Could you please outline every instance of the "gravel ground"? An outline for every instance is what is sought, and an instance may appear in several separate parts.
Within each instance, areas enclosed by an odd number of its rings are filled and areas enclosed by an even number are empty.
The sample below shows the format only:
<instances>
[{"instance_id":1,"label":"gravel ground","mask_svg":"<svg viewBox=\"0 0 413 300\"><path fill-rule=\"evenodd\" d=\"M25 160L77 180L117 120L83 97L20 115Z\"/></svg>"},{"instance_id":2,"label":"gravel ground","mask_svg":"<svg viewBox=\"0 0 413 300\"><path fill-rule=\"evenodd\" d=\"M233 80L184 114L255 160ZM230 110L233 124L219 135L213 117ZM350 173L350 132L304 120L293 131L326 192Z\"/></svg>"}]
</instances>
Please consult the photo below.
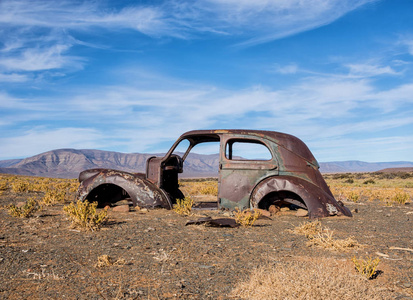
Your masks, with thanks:
<instances>
[{"instance_id":1,"label":"gravel ground","mask_svg":"<svg viewBox=\"0 0 413 300\"><path fill-rule=\"evenodd\" d=\"M287 261L326 257L349 263L353 256L360 257L369 255L382 257L379 267L380 272L376 279L372 280L393 291L394 299L413 299L413 251L409 251L413 246L413 205L386 207L374 202L362 204L346 204L352 211L357 210L353 218L332 217L321 220L323 225L333 230L335 237L344 239L352 236L365 247L343 252L306 246L307 240L304 236L293 234L291 230L309 219L296 217L293 211L285 212L268 219L259 219L253 227L226 228L208 227L201 225L185 225L188 220L194 220L202 216L225 217L230 213L218 211L195 211L193 216L183 217L172 211L161 209L123 213L110 212L109 222L101 230L93 232L80 231L71 227L62 210L63 205L48 207L31 218L25 219L11 217L7 212L6 205L27 199L27 195L16 195L5 191L0 197L0 277L0 299L230 299L229 294L238 283L246 280L253 269L276 261ZM97 267L98 257L106 254L112 259L113 265Z\"/></svg>"}]
</instances>

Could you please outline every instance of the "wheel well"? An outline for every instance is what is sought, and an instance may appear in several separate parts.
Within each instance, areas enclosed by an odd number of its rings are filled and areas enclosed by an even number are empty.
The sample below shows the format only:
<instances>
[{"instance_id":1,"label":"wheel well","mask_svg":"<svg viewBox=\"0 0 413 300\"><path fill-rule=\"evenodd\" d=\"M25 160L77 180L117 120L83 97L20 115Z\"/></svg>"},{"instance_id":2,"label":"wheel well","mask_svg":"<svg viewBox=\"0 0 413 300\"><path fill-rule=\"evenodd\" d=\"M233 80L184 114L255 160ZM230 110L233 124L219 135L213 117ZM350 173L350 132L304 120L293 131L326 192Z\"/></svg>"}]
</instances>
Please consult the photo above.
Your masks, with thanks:
<instances>
[{"instance_id":1,"label":"wheel well","mask_svg":"<svg viewBox=\"0 0 413 300\"><path fill-rule=\"evenodd\" d=\"M268 210L271 205L274 205L280 207L288 207L292 209L302 208L307 210L307 206L300 196L290 191L275 191L277 192L272 192L268 194L261 199L258 204L258 208Z\"/></svg>"},{"instance_id":2,"label":"wheel well","mask_svg":"<svg viewBox=\"0 0 413 300\"><path fill-rule=\"evenodd\" d=\"M114 184L106 183L98 186L91 191L86 198L89 202L93 202L98 201L98 207L104 207L109 204L111 207L113 203L126 199L130 199L129 194L121 187Z\"/></svg>"}]
</instances>

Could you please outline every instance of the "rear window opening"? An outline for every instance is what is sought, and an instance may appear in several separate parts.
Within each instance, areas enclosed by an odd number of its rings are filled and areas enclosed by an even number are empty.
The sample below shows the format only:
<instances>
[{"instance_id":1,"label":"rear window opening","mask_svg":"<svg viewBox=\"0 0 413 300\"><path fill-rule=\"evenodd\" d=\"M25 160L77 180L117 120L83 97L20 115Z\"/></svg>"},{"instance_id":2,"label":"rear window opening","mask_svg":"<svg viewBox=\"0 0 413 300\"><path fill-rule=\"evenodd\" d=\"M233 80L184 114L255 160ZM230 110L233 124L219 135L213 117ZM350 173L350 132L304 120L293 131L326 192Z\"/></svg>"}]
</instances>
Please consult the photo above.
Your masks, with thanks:
<instances>
[{"instance_id":1,"label":"rear window opening","mask_svg":"<svg viewBox=\"0 0 413 300\"><path fill-rule=\"evenodd\" d=\"M102 184L90 192L86 199L90 202L98 202L98 208L102 208L108 205L111 206L115 206L115 203L120 204L119 202L125 200L123 204L133 205L132 201L128 193L122 188L116 185L112 184Z\"/></svg>"}]
</instances>

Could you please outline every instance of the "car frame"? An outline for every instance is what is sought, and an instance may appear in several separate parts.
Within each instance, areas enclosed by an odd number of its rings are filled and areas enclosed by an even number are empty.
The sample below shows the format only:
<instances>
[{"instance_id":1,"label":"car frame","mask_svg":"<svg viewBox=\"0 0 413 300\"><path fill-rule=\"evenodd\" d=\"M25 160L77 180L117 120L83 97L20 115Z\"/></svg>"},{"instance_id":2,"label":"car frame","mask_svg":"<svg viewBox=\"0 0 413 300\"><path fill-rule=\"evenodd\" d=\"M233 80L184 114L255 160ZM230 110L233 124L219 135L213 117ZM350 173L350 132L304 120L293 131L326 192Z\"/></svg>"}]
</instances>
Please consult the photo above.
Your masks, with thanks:
<instances>
[{"instance_id":1,"label":"car frame","mask_svg":"<svg viewBox=\"0 0 413 300\"><path fill-rule=\"evenodd\" d=\"M352 216L351 212L339 201L335 199L319 170L319 164L303 141L292 135L271 131L247 130L194 130L182 134L163 157L152 156L146 160L146 173L133 173L109 169L92 169L81 172L79 176L80 185L78 191L78 199L82 200L97 201L101 207L123 199L130 199L132 205L149 208L160 207L171 209L177 200L185 197L179 188L179 174L183 172L184 162L193 148L200 144L212 142L219 143L218 195L216 205L218 209L249 209L258 208L268 210L272 204L279 207L302 208L307 210L310 218L318 218L336 215ZM244 144L266 148L269 154L265 159L245 158L233 154L233 147ZM176 148L185 140L188 146L184 153L176 153Z\"/></svg>"}]
</instances>

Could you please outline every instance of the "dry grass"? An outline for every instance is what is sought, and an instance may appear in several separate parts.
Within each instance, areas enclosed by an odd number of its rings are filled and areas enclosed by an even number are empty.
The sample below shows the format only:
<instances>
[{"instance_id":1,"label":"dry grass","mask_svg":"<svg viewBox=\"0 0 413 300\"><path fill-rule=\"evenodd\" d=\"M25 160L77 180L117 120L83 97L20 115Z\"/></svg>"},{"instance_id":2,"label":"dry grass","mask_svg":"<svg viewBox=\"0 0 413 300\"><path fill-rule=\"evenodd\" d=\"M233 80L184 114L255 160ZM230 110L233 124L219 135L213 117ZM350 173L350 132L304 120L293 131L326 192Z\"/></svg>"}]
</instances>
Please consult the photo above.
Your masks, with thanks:
<instances>
[{"instance_id":1,"label":"dry grass","mask_svg":"<svg viewBox=\"0 0 413 300\"><path fill-rule=\"evenodd\" d=\"M294 227L293 231L295 234L299 234L304 235L308 238L310 236L314 236L323 231L323 228L321 223L318 219L317 221L311 222L302 223L301 225Z\"/></svg>"},{"instance_id":2,"label":"dry grass","mask_svg":"<svg viewBox=\"0 0 413 300\"><path fill-rule=\"evenodd\" d=\"M111 257L107 255L102 255L98 257L98 260L96 264L95 265L96 268L101 268L114 265L125 265L126 263L124 259L121 259L115 260Z\"/></svg>"},{"instance_id":3,"label":"dry grass","mask_svg":"<svg viewBox=\"0 0 413 300\"><path fill-rule=\"evenodd\" d=\"M280 262L273 265L269 265L258 268L253 271L244 282L240 282L232 291L231 296L237 298L254 300L273 299L338 299L344 300L349 299L393 299L394 295L388 290L383 288L373 281L368 281L364 277L356 275L350 266L345 262L332 259L322 258L305 262L296 261L288 262Z\"/></svg>"},{"instance_id":4,"label":"dry grass","mask_svg":"<svg viewBox=\"0 0 413 300\"><path fill-rule=\"evenodd\" d=\"M318 221L303 223L295 228L291 231L296 234L305 235L308 240L307 246L317 246L325 249L341 251L345 251L351 248L356 248L363 247L353 237L349 237L345 239L335 239L333 236L334 232L327 228L322 226L321 222L317 220Z\"/></svg>"},{"instance_id":5,"label":"dry grass","mask_svg":"<svg viewBox=\"0 0 413 300\"><path fill-rule=\"evenodd\" d=\"M358 259L355 257L353 257L352 260L354 264L357 271L368 279L371 279L376 275L377 271L377 267L380 262L380 258L376 258L374 259L370 257L369 257L365 259Z\"/></svg>"},{"instance_id":6,"label":"dry grass","mask_svg":"<svg viewBox=\"0 0 413 300\"><path fill-rule=\"evenodd\" d=\"M63 207L63 209L68 216L74 226L78 227L81 229L91 230L92 231L100 228L102 224L106 223L107 217L107 210L102 210L99 212L96 211L97 203L98 202L90 203L87 200L83 202L78 200L77 203L71 203L68 205Z\"/></svg>"},{"instance_id":7,"label":"dry grass","mask_svg":"<svg viewBox=\"0 0 413 300\"><path fill-rule=\"evenodd\" d=\"M41 208L39 204L35 198L31 197L26 202L23 206L19 207L13 204L9 206L9 213L11 216L23 218L28 218L33 216L35 212L39 211Z\"/></svg>"},{"instance_id":8,"label":"dry grass","mask_svg":"<svg viewBox=\"0 0 413 300\"><path fill-rule=\"evenodd\" d=\"M51 206L58 203L64 203L65 199L65 193L64 191L55 190L46 192L40 203L45 206Z\"/></svg>"},{"instance_id":9,"label":"dry grass","mask_svg":"<svg viewBox=\"0 0 413 300\"><path fill-rule=\"evenodd\" d=\"M236 223L239 224L244 227L251 227L259 217L261 215L259 211L247 209L242 211L237 208L236 209L234 215Z\"/></svg>"},{"instance_id":10,"label":"dry grass","mask_svg":"<svg viewBox=\"0 0 413 300\"><path fill-rule=\"evenodd\" d=\"M353 237L349 237L345 239L337 239L333 238L333 232L326 228L322 231L313 236L308 237L309 241L307 242L307 246L316 246L327 249L331 250L344 251L348 250L350 248L358 248L363 246L357 242Z\"/></svg>"},{"instance_id":11,"label":"dry grass","mask_svg":"<svg viewBox=\"0 0 413 300\"><path fill-rule=\"evenodd\" d=\"M194 200L190 197L186 197L183 199L177 199L177 203L173 205L173 210L177 213L181 215L190 215L191 213L192 207L194 203Z\"/></svg>"}]
</instances>

